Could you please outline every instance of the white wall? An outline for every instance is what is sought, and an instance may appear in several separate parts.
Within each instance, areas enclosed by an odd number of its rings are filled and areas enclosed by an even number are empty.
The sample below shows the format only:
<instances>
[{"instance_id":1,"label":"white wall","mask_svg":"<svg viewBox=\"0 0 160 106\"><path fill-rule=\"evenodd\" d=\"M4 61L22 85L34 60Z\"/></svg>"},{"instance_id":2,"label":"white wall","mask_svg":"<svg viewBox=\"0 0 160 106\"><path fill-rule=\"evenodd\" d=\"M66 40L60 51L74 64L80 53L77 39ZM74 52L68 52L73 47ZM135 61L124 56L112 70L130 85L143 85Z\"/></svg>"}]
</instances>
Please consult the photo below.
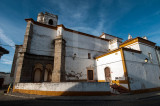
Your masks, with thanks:
<instances>
[{"instance_id":1,"label":"white wall","mask_svg":"<svg viewBox=\"0 0 160 106\"><path fill-rule=\"evenodd\" d=\"M33 33L31 43L30 53L34 54L41 55L53 56L54 54L54 46L53 41L55 38L57 34L57 30L52 29L36 25L33 25Z\"/></svg>"},{"instance_id":2,"label":"white wall","mask_svg":"<svg viewBox=\"0 0 160 106\"><path fill-rule=\"evenodd\" d=\"M64 82L66 83L60 82L62 83L18 83L15 85L15 89L33 90L44 91L85 91L83 92L88 91L110 91L110 88L109 83L103 82L100 83L96 82L79 82L81 83L75 82Z\"/></svg>"},{"instance_id":3,"label":"white wall","mask_svg":"<svg viewBox=\"0 0 160 106\"><path fill-rule=\"evenodd\" d=\"M111 51L119 48L119 44L117 40L118 39L113 39L115 40L110 41L109 46L109 48Z\"/></svg>"},{"instance_id":4,"label":"white wall","mask_svg":"<svg viewBox=\"0 0 160 106\"><path fill-rule=\"evenodd\" d=\"M66 41L66 51L65 66L66 74L69 75L69 74L73 76L71 77L67 77L68 80L77 80L77 78L85 80L87 79L87 67L92 67L94 70L94 77L95 81L97 79L96 74L95 62L94 57L95 57L102 54L106 53L108 49L108 46L109 42L104 40L99 39L75 33L66 31L63 32L63 37ZM92 54L91 55L91 59L88 59L88 53ZM75 59L73 59L73 56L75 53L76 55ZM76 78L75 76L76 74Z\"/></svg>"},{"instance_id":5,"label":"white wall","mask_svg":"<svg viewBox=\"0 0 160 106\"><path fill-rule=\"evenodd\" d=\"M44 27L36 25L33 25L33 36L32 34L30 53L38 55L41 55L54 56L54 46L53 41L56 37L58 35L63 35L63 37L66 42L66 52L65 57L66 55L65 62L66 78L69 80L76 80L80 79L82 80L87 79L87 67L92 67L94 70L94 77L95 81L97 79L96 74L95 62L94 57L103 54L107 52L109 47L109 42L104 40L98 39L96 38L83 35L72 32L66 31L61 27L58 27L58 30L51 29ZM91 55L91 59L88 59L88 53L92 54ZM76 55L76 56L74 60L72 58L75 53ZM74 75L72 77L68 77L69 73L70 74Z\"/></svg>"},{"instance_id":6,"label":"white wall","mask_svg":"<svg viewBox=\"0 0 160 106\"><path fill-rule=\"evenodd\" d=\"M151 60L149 60L149 63L151 63L151 61L152 61L153 64L158 64L158 62L156 54L155 47L153 46L148 46L142 43L139 43L140 49L141 50L144 57L149 59L149 57L148 53L151 53L152 57L152 60Z\"/></svg>"},{"instance_id":7,"label":"white wall","mask_svg":"<svg viewBox=\"0 0 160 106\"><path fill-rule=\"evenodd\" d=\"M109 67L111 72L111 80L125 80L123 68L122 60L120 51L113 53L103 57L96 59L97 65L97 70L98 80L105 80L104 68L105 69L107 67ZM117 77L120 79L115 79L115 77Z\"/></svg>"},{"instance_id":8,"label":"white wall","mask_svg":"<svg viewBox=\"0 0 160 106\"><path fill-rule=\"evenodd\" d=\"M138 50L140 50L139 42L135 42L135 43L125 46L127 48Z\"/></svg>"},{"instance_id":9,"label":"white wall","mask_svg":"<svg viewBox=\"0 0 160 106\"><path fill-rule=\"evenodd\" d=\"M131 90L146 89L149 88L153 88L160 87L160 78L159 80L160 75L160 71L159 67L155 58L155 54L153 54L153 59L155 59L153 62L154 63L147 62L149 63L145 63L144 60L147 56L146 53L149 51L153 53L154 52L153 48L142 46L144 45L140 45L142 52L142 54L136 53L125 51L124 52L126 63L127 70L129 79L130 85Z\"/></svg>"}]
</instances>

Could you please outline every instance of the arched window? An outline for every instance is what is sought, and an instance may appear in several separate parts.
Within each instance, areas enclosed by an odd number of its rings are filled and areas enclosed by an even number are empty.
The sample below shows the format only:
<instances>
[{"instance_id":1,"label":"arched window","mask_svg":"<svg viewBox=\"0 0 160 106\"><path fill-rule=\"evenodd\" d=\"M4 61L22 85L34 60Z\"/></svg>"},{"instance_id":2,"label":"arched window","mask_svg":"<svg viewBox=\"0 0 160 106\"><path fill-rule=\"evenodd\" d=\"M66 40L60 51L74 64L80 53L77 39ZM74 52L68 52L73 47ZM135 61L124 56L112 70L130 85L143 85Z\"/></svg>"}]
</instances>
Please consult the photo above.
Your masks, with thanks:
<instances>
[{"instance_id":1,"label":"arched window","mask_svg":"<svg viewBox=\"0 0 160 106\"><path fill-rule=\"evenodd\" d=\"M48 81L48 70L46 69L45 68L44 79L45 82Z\"/></svg>"},{"instance_id":2,"label":"arched window","mask_svg":"<svg viewBox=\"0 0 160 106\"><path fill-rule=\"evenodd\" d=\"M44 81L49 82L51 82L52 76L52 64L47 64L46 67L44 77Z\"/></svg>"},{"instance_id":3,"label":"arched window","mask_svg":"<svg viewBox=\"0 0 160 106\"><path fill-rule=\"evenodd\" d=\"M40 82L41 80L41 78L42 74L40 69L36 69L34 75L34 82Z\"/></svg>"},{"instance_id":4,"label":"arched window","mask_svg":"<svg viewBox=\"0 0 160 106\"><path fill-rule=\"evenodd\" d=\"M49 19L48 23L49 25L53 25L53 20L51 19Z\"/></svg>"},{"instance_id":5,"label":"arched window","mask_svg":"<svg viewBox=\"0 0 160 106\"><path fill-rule=\"evenodd\" d=\"M48 73L48 82L51 82L52 80L52 72L50 70Z\"/></svg>"},{"instance_id":6,"label":"arched window","mask_svg":"<svg viewBox=\"0 0 160 106\"><path fill-rule=\"evenodd\" d=\"M43 65L39 63L35 64L33 72L34 72L33 75L33 82L36 82L37 83L42 81L42 75Z\"/></svg>"}]
</instances>

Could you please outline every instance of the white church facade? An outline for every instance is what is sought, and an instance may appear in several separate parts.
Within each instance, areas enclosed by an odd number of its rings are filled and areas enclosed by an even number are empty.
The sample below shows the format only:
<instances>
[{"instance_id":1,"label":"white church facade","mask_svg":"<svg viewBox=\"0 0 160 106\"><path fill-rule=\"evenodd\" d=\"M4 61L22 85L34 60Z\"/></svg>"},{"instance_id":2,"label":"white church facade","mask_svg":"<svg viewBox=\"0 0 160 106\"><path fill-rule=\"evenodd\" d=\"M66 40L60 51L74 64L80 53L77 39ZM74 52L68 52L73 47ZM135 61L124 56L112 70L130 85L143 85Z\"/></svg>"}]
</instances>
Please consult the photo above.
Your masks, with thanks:
<instances>
[{"instance_id":1,"label":"white church facade","mask_svg":"<svg viewBox=\"0 0 160 106\"><path fill-rule=\"evenodd\" d=\"M124 42L122 42L122 38L117 37L109 34L103 33L99 37L81 32L77 31L67 28L63 25L57 25L58 21L58 16L48 13L39 13L36 22L32 19L26 19L27 25L23 45L16 45L16 47L11 73L11 75L14 79L14 92L28 93L32 94L51 95L104 95L109 94L113 91L110 90L114 84L130 92L140 92L160 90L160 49L155 43L148 40L144 37L131 38Z\"/></svg>"}]
</instances>

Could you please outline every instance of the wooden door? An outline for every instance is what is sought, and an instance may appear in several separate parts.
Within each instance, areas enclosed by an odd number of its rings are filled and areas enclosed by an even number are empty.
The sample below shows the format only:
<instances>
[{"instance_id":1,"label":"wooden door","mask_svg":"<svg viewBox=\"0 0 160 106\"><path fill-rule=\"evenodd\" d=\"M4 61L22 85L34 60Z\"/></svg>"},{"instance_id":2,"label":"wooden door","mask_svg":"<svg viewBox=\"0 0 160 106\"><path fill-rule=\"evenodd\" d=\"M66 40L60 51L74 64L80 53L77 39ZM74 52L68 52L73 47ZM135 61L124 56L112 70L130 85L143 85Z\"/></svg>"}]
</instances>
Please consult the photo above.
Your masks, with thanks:
<instances>
[{"instance_id":1,"label":"wooden door","mask_svg":"<svg viewBox=\"0 0 160 106\"><path fill-rule=\"evenodd\" d=\"M106 67L104 71L105 75L105 78L106 82L111 82L111 78L110 69L109 67Z\"/></svg>"},{"instance_id":2,"label":"wooden door","mask_svg":"<svg viewBox=\"0 0 160 106\"><path fill-rule=\"evenodd\" d=\"M88 70L87 74L88 76L88 80L93 80L93 70Z\"/></svg>"}]
</instances>

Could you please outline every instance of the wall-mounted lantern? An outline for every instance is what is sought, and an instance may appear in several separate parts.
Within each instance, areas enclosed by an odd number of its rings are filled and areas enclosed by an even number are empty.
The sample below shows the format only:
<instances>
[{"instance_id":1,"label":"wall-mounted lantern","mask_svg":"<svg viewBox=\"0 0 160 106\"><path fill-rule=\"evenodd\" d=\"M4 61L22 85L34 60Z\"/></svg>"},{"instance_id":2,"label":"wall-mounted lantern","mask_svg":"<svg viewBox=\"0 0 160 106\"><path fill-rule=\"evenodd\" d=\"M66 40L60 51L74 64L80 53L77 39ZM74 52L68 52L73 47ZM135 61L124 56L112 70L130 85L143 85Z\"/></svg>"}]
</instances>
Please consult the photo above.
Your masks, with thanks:
<instances>
[{"instance_id":1,"label":"wall-mounted lantern","mask_svg":"<svg viewBox=\"0 0 160 106\"><path fill-rule=\"evenodd\" d=\"M145 61L146 64L148 62L148 58L145 58L144 62Z\"/></svg>"}]
</instances>

